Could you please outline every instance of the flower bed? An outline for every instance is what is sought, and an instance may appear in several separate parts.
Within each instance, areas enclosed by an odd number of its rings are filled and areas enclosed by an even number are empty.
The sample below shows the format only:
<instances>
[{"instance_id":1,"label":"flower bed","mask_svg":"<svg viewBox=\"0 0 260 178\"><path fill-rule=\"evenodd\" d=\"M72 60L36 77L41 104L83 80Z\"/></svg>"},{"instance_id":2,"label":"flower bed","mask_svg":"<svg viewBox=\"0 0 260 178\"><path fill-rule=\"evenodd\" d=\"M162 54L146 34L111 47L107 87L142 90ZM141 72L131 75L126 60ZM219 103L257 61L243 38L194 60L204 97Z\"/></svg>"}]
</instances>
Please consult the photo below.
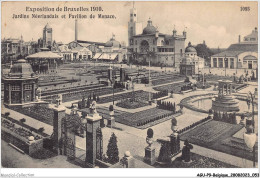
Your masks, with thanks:
<instances>
[{"instance_id":1,"label":"flower bed","mask_svg":"<svg viewBox=\"0 0 260 178\"><path fill-rule=\"evenodd\" d=\"M137 127L140 127L145 125L151 122L154 122L163 118L168 117L174 114L172 111L165 110L156 108L151 108L153 109L150 109L134 113L124 113L119 116L121 117L115 117L116 121L126 125Z\"/></svg>"},{"instance_id":2,"label":"flower bed","mask_svg":"<svg viewBox=\"0 0 260 178\"><path fill-rule=\"evenodd\" d=\"M38 129L36 129L24 123L21 123L21 122L10 117L7 117L2 114L2 120L7 120L8 122L9 123L13 125L15 124L19 125L24 128L28 130L32 131L43 137L48 137L49 135L43 132L39 132Z\"/></svg>"},{"instance_id":3,"label":"flower bed","mask_svg":"<svg viewBox=\"0 0 260 178\"><path fill-rule=\"evenodd\" d=\"M203 82L197 82L196 84L197 88L202 89L206 89L211 87L211 85L207 82L204 83L204 88L203 86Z\"/></svg>"},{"instance_id":4,"label":"flower bed","mask_svg":"<svg viewBox=\"0 0 260 178\"><path fill-rule=\"evenodd\" d=\"M189 164L185 163L184 164L180 158L174 159L176 160L172 162L171 167L174 168L236 168L236 166L231 165L214 159L206 157L193 153L191 153L191 159L193 161Z\"/></svg>"},{"instance_id":5,"label":"flower bed","mask_svg":"<svg viewBox=\"0 0 260 178\"><path fill-rule=\"evenodd\" d=\"M189 130L190 129L194 128L199 125L210 120L212 120L212 118L208 117L205 118L194 123L180 130L178 130L178 134L181 134Z\"/></svg>"},{"instance_id":6,"label":"flower bed","mask_svg":"<svg viewBox=\"0 0 260 178\"><path fill-rule=\"evenodd\" d=\"M54 111L52 109L45 107L47 106L40 105L36 104L38 105L32 106L21 108L13 108L14 110L23 114L31 117L42 122L46 123L50 125L53 125Z\"/></svg>"},{"instance_id":7,"label":"flower bed","mask_svg":"<svg viewBox=\"0 0 260 178\"><path fill-rule=\"evenodd\" d=\"M182 81L179 82L181 83L177 83L166 85L161 86L157 87L153 87L154 90L161 91L167 90L169 91L173 91L173 93L179 93L181 89L181 87L185 85L186 84Z\"/></svg>"},{"instance_id":8,"label":"flower bed","mask_svg":"<svg viewBox=\"0 0 260 178\"><path fill-rule=\"evenodd\" d=\"M31 131L17 124L15 124L3 118L2 119L2 123L1 121L2 127L6 128L12 132L17 134L18 135L26 139L28 139L29 136L33 136L35 141L36 140L42 139L42 136L32 133Z\"/></svg>"},{"instance_id":9,"label":"flower bed","mask_svg":"<svg viewBox=\"0 0 260 178\"><path fill-rule=\"evenodd\" d=\"M141 90L136 91L132 92L131 92L119 94L114 95L114 98L113 96L107 96L99 99L101 100L97 103L101 104L111 102L113 101L113 97L115 102L116 101L129 98L133 98L134 97L137 101L137 99L140 100L148 101L149 96L148 98L149 93L145 91Z\"/></svg>"},{"instance_id":10,"label":"flower bed","mask_svg":"<svg viewBox=\"0 0 260 178\"><path fill-rule=\"evenodd\" d=\"M134 109L144 107L150 105L146 102L144 102L139 100L131 101L131 99L125 99L121 101L116 104L116 106L129 109Z\"/></svg>"},{"instance_id":11,"label":"flower bed","mask_svg":"<svg viewBox=\"0 0 260 178\"><path fill-rule=\"evenodd\" d=\"M167 76L165 76L161 75L163 76L158 76L156 79L152 80L152 83L154 86L168 83L179 81L183 81L184 79L184 77L182 76L175 75L175 76L171 74L170 76L165 75Z\"/></svg>"}]
</instances>

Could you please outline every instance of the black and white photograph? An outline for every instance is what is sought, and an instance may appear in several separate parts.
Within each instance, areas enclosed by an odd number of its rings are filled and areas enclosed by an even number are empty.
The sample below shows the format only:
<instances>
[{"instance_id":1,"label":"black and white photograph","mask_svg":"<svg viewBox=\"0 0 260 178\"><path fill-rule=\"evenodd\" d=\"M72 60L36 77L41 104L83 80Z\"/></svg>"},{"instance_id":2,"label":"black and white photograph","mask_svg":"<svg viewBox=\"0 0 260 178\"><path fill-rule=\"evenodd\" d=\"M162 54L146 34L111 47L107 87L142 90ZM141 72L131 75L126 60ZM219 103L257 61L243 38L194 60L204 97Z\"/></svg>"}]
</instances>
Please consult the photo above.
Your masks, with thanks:
<instances>
[{"instance_id":1,"label":"black and white photograph","mask_svg":"<svg viewBox=\"0 0 260 178\"><path fill-rule=\"evenodd\" d=\"M259 177L258 162L258 14L259 5L258 1L84 1L1 1L1 169L3 178L10 176L10 168L40 168L63 168L67 171L74 170L69 168L80 168L86 172L92 168L101 173L106 168L154 168L145 171L156 169L163 174L164 170L172 172L170 176L179 176L173 172L186 168L192 168L182 170L183 174L195 177ZM225 174L221 175L221 169L216 169L220 175L213 176L214 168L241 168ZM36 177L41 175L28 174L27 177ZM193 174L188 170L197 170Z\"/></svg>"}]
</instances>

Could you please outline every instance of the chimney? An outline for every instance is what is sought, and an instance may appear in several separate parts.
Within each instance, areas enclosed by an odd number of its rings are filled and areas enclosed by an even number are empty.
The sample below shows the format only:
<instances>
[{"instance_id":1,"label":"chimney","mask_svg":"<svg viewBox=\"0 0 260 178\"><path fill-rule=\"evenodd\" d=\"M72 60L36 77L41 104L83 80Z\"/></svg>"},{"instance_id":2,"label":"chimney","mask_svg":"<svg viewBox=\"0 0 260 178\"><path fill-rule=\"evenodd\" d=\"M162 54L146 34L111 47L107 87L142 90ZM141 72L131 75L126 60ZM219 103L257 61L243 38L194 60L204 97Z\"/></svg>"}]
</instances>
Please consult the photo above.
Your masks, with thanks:
<instances>
[{"instance_id":1,"label":"chimney","mask_svg":"<svg viewBox=\"0 0 260 178\"><path fill-rule=\"evenodd\" d=\"M79 40L78 39L78 27L77 20L75 20L75 41Z\"/></svg>"},{"instance_id":2,"label":"chimney","mask_svg":"<svg viewBox=\"0 0 260 178\"><path fill-rule=\"evenodd\" d=\"M238 43L242 42L241 41L241 36L239 35L238 39Z\"/></svg>"}]
</instances>

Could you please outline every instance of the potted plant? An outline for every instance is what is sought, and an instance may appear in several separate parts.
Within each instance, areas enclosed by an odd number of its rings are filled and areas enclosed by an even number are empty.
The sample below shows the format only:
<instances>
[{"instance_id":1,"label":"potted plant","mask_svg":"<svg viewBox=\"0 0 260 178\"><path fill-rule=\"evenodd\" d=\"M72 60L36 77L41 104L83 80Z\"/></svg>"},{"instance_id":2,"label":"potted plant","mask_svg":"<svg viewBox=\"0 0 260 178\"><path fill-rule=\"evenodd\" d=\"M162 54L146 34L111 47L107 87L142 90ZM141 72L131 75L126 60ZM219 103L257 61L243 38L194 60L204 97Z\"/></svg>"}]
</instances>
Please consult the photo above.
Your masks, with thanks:
<instances>
[{"instance_id":1,"label":"potted plant","mask_svg":"<svg viewBox=\"0 0 260 178\"><path fill-rule=\"evenodd\" d=\"M173 98L173 90L169 93L171 93L170 97Z\"/></svg>"}]
</instances>

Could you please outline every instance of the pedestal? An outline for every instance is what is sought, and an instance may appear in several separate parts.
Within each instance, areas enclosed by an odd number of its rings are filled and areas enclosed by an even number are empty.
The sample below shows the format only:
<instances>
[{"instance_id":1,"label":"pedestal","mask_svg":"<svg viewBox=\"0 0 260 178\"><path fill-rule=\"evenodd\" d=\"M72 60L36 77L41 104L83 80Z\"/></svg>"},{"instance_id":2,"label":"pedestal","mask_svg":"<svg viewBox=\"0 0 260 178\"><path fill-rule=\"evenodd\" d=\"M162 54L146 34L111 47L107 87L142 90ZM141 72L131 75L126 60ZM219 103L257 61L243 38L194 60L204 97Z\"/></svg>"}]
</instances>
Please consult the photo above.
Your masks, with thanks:
<instances>
[{"instance_id":1,"label":"pedestal","mask_svg":"<svg viewBox=\"0 0 260 178\"><path fill-rule=\"evenodd\" d=\"M115 128L115 118L109 118L107 121L107 127L113 128L114 126Z\"/></svg>"},{"instance_id":2,"label":"pedestal","mask_svg":"<svg viewBox=\"0 0 260 178\"><path fill-rule=\"evenodd\" d=\"M145 149L145 154L144 161L150 165L151 165L155 164L156 160L155 153L155 148L154 148L147 146Z\"/></svg>"},{"instance_id":3,"label":"pedestal","mask_svg":"<svg viewBox=\"0 0 260 178\"><path fill-rule=\"evenodd\" d=\"M101 150L101 145L102 144L98 143L97 136L97 130L100 126L100 121L102 117L97 113L93 113L95 114L91 114L87 115L87 120L86 139L86 159L85 161L86 167L90 167L91 168L95 167L95 163L97 156L97 152ZM99 140L100 142L100 139Z\"/></svg>"},{"instance_id":4,"label":"pedestal","mask_svg":"<svg viewBox=\"0 0 260 178\"><path fill-rule=\"evenodd\" d=\"M54 108L53 107L54 112L53 125L53 133L54 145L54 149L57 154L61 154L62 153L63 145L61 139L62 141L62 119L65 118L65 107L64 109L61 105L60 107Z\"/></svg>"}]
</instances>

